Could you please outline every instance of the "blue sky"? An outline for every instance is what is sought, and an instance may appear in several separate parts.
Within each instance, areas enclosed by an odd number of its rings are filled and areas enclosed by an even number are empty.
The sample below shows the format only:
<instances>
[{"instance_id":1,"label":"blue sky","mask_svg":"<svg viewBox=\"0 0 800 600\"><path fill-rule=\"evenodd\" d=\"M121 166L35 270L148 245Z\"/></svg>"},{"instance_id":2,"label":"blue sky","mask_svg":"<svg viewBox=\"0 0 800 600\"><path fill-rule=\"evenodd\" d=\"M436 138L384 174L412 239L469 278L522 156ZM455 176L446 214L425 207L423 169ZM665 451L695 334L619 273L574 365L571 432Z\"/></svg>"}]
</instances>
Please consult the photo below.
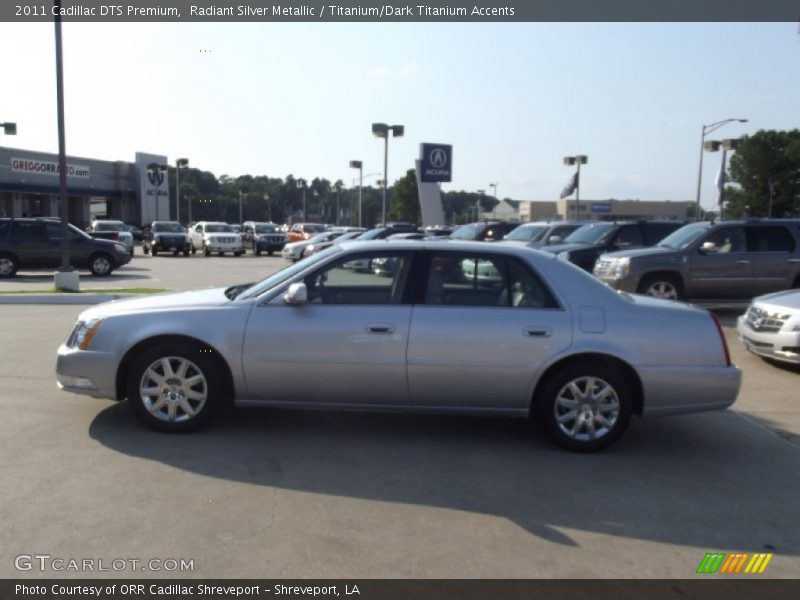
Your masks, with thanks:
<instances>
[{"instance_id":1,"label":"blue sky","mask_svg":"<svg viewBox=\"0 0 800 600\"><path fill-rule=\"evenodd\" d=\"M383 143L371 136L372 121L405 124L406 137L389 141L389 178L391 182L413 166L421 142L451 143L454 147L454 180L443 189L489 190L489 182L499 182L498 195L515 199L555 199L572 172L561 163L564 155L587 154L590 162L582 169L581 198L694 199L701 126L729 117L749 118L748 124L729 124L710 137L717 140L763 129L796 129L800 115L800 37L796 23L703 24L527 23L503 24L347 24L325 23L275 24L64 24L67 153L111 160L133 160L136 150L190 158L192 166L220 174L342 178L350 186L356 173L347 167L351 159L363 160L365 174L383 170ZM53 25L0 23L0 55L3 59L0 121L17 121L18 137L0 139L0 144L42 151L57 151ZM705 155L703 203L712 206L720 154Z\"/></svg>"}]
</instances>

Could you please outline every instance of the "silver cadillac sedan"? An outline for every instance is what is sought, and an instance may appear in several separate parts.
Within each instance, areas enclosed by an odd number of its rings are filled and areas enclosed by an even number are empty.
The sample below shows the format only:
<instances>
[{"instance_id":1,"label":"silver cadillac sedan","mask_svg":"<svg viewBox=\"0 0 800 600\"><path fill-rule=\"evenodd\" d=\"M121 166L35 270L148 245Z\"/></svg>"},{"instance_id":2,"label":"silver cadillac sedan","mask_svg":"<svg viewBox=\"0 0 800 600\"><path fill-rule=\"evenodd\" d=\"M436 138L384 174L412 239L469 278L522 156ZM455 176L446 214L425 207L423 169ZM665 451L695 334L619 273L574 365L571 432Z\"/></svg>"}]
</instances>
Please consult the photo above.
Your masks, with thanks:
<instances>
[{"instance_id":1,"label":"silver cadillac sedan","mask_svg":"<svg viewBox=\"0 0 800 600\"><path fill-rule=\"evenodd\" d=\"M651 416L723 409L735 402L742 373L731 361L719 322L712 313L679 303L616 292L575 266L548 254L522 247L465 242L348 242L331 247L254 284L123 300L99 305L82 313L65 343L58 349L57 384L65 391L128 402L139 419L153 429L174 432L192 430L206 423L220 405L293 407L455 413L535 418L555 443L571 450L595 452L621 437L632 415ZM389 274L353 268L354 264L393 263Z\"/></svg>"}]
</instances>

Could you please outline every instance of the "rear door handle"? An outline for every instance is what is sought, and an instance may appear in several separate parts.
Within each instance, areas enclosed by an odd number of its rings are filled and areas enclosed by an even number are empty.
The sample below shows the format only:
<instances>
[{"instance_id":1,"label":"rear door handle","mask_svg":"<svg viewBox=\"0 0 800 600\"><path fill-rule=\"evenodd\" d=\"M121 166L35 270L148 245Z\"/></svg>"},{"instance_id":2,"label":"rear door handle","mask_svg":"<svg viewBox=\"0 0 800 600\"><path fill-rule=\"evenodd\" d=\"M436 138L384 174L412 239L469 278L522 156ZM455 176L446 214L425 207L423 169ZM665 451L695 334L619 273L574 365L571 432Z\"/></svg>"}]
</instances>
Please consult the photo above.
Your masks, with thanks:
<instances>
[{"instance_id":1,"label":"rear door handle","mask_svg":"<svg viewBox=\"0 0 800 600\"><path fill-rule=\"evenodd\" d=\"M787 259L787 262L792 263L800 263L800 258L790 258L792 259Z\"/></svg>"},{"instance_id":2,"label":"rear door handle","mask_svg":"<svg viewBox=\"0 0 800 600\"><path fill-rule=\"evenodd\" d=\"M395 326L391 324L377 324L373 325L368 325L365 330L369 333L378 334L391 334L395 332Z\"/></svg>"},{"instance_id":3,"label":"rear door handle","mask_svg":"<svg viewBox=\"0 0 800 600\"><path fill-rule=\"evenodd\" d=\"M525 336L530 337L549 337L552 335L552 331L550 328L542 327L531 327L523 330Z\"/></svg>"},{"instance_id":4,"label":"rear door handle","mask_svg":"<svg viewBox=\"0 0 800 600\"><path fill-rule=\"evenodd\" d=\"M750 260L740 259L742 260L736 260L737 264L744 265L752 264Z\"/></svg>"}]
</instances>

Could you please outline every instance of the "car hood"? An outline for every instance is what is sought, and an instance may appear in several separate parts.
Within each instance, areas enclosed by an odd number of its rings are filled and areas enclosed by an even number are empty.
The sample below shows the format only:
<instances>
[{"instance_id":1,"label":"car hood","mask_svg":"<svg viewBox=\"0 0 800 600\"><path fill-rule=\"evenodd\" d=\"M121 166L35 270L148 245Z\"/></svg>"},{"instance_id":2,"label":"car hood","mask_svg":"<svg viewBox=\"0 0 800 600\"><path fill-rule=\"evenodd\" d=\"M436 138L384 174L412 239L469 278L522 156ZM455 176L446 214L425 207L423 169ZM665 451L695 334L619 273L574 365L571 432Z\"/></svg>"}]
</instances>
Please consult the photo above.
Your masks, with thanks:
<instances>
[{"instance_id":1,"label":"car hood","mask_svg":"<svg viewBox=\"0 0 800 600\"><path fill-rule=\"evenodd\" d=\"M795 310L800 310L800 290L792 289L760 296L754 299L753 303L767 304Z\"/></svg>"},{"instance_id":2,"label":"car hood","mask_svg":"<svg viewBox=\"0 0 800 600\"><path fill-rule=\"evenodd\" d=\"M680 251L669 248L656 246L655 247L639 248L635 248L606 253L603 256L607 258L631 258L643 256L660 255L669 255Z\"/></svg>"},{"instance_id":3,"label":"car hood","mask_svg":"<svg viewBox=\"0 0 800 600\"><path fill-rule=\"evenodd\" d=\"M97 317L105 317L124 314L149 312L153 312L167 309L176 310L221 306L231 302L225 294L226 287L191 291L159 294L150 296L130 298L103 303L96 306L82 313L80 320Z\"/></svg>"},{"instance_id":4,"label":"car hood","mask_svg":"<svg viewBox=\"0 0 800 600\"><path fill-rule=\"evenodd\" d=\"M539 249L556 254L567 251L582 250L587 249L591 249L596 246L591 244L573 243L563 244L559 244L555 245L543 246Z\"/></svg>"}]
</instances>

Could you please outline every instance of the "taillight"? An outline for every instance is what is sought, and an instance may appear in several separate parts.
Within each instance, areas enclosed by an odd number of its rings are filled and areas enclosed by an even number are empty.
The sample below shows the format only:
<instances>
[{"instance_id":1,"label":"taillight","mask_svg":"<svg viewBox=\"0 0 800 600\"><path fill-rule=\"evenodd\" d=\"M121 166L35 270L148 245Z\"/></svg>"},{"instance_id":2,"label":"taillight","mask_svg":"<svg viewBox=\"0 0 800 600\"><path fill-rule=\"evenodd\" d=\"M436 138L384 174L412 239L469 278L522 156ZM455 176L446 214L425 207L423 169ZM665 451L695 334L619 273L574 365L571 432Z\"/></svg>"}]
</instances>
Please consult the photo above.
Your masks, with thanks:
<instances>
[{"instance_id":1,"label":"taillight","mask_svg":"<svg viewBox=\"0 0 800 600\"><path fill-rule=\"evenodd\" d=\"M726 338L723 331L721 323L718 317L714 312L708 311L713 320L718 332L724 351L727 366L731 366L732 364L730 353Z\"/></svg>"},{"instance_id":2,"label":"taillight","mask_svg":"<svg viewBox=\"0 0 800 600\"><path fill-rule=\"evenodd\" d=\"M114 233L113 239L116 241L119 241L120 237L118 232Z\"/></svg>"}]
</instances>

